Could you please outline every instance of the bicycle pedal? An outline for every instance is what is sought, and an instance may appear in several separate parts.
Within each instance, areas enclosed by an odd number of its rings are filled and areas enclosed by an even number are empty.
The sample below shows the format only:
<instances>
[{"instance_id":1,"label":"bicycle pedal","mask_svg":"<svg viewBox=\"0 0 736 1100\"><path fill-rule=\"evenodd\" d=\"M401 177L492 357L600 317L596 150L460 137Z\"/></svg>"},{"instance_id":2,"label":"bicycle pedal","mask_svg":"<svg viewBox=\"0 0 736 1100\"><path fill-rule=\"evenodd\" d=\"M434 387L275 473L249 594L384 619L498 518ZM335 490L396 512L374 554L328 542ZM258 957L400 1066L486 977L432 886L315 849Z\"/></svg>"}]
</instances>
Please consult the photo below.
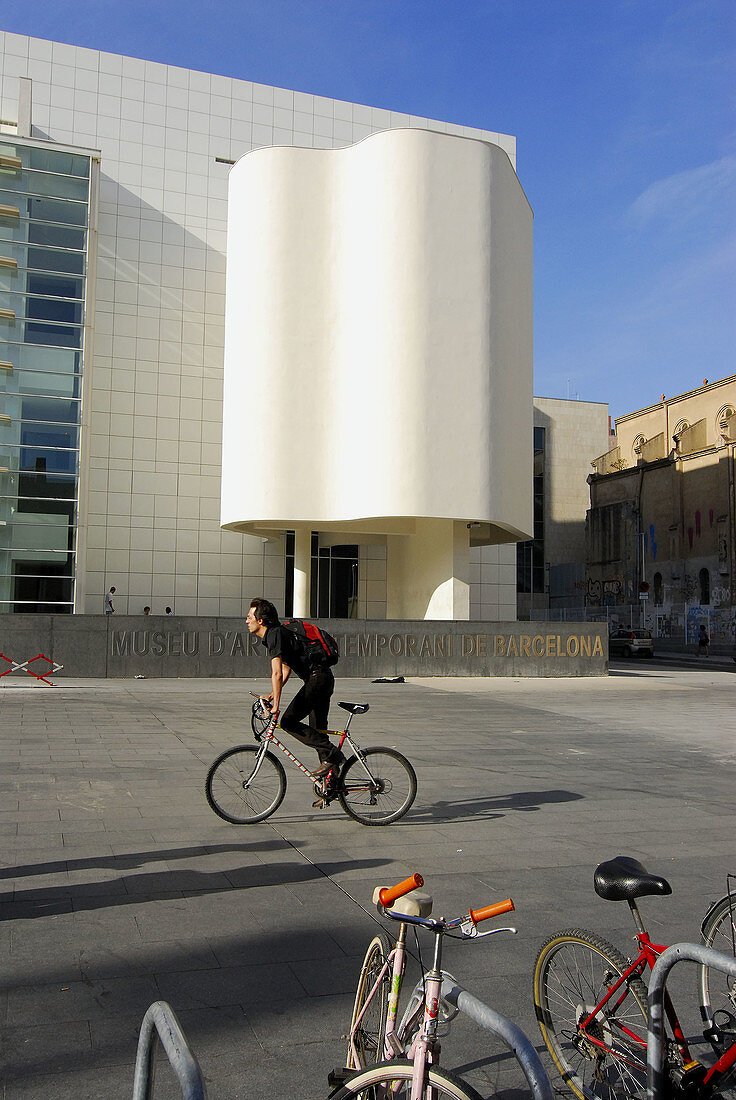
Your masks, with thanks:
<instances>
[{"instance_id":1,"label":"bicycle pedal","mask_svg":"<svg viewBox=\"0 0 736 1100\"><path fill-rule=\"evenodd\" d=\"M327 806L327 801L321 797L312 803L313 808L318 808L323 809Z\"/></svg>"},{"instance_id":2,"label":"bicycle pedal","mask_svg":"<svg viewBox=\"0 0 736 1100\"><path fill-rule=\"evenodd\" d=\"M702 1083L706 1074L706 1067L701 1063L694 1060L682 1066L673 1066L670 1070L670 1074L671 1078L678 1088L683 1090L685 1094L696 1091Z\"/></svg>"}]
</instances>

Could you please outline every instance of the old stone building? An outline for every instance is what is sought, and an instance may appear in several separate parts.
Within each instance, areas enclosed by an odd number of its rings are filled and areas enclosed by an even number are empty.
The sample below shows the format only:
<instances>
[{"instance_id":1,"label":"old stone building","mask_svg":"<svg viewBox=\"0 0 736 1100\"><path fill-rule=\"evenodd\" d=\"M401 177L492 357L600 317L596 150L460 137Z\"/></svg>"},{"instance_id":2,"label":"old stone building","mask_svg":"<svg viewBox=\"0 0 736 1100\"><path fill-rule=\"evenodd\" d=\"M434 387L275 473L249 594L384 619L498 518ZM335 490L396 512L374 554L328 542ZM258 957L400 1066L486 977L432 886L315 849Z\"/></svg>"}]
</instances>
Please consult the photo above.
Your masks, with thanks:
<instances>
[{"instance_id":1,"label":"old stone building","mask_svg":"<svg viewBox=\"0 0 736 1100\"><path fill-rule=\"evenodd\" d=\"M616 419L616 446L592 462L595 472L589 476L590 504L586 524L587 567L586 607L608 608L610 620L648 625L658 637L693 642L701 621L707 625L714 644L731 644L734 636L733 580L736 569L736 511L734 493L734 461L736 449L736 374L713 383L704 382L696 389Z\"/></svg>"}]
</instances>

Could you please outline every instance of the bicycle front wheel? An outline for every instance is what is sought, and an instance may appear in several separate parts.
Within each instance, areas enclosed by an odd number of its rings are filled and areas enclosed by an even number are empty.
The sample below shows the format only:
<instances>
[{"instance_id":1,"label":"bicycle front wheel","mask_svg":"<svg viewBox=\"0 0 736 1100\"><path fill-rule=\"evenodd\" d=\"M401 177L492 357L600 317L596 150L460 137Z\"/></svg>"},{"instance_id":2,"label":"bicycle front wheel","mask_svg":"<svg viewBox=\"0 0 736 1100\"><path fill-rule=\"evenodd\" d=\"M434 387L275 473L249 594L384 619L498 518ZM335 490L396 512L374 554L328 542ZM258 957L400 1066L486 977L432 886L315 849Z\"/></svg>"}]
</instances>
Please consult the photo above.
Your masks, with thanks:
<instances>
[{"instance_id":1,"label":"bicycle front wheel","mask_svg":"<svg viewBox=\"0 0 736 1100\"><path fill-rule=\"evenodd\" d=\"M729 1044L736 1039L736 980L721 972L701 965L699 977L701 1016L715 1046ZM736 955L736 898L726 895L712 907L703 924L703 944L732 957Z\"/></svg>"},{"instance_id":2,"label":"bicycle front wheel","mask_svg":"<svg viewBox=\"0 0 736 1100\"><path fill-rule=\"evenodd\" d=\"M378 985L379 976L390 953L390 946L387 936L381 932L374 937L366 952L357 987L350 1029L352 1040L348 1045L346 1065L350 1069L365 1068L375 1064L383 1058L383 1047L390 977L389 970L385 971ZM353 1043L357 1052L359 1062L354 1058Z\"/></svg>"},{"instance_id":3,"label":"bicycle front wheel","mask_svg":"<svg viewBox=\"0 0 736 1100\"><path fill-rule=\"evenodd\" d=\"M417 790L417 780L413 767L403 755L391 748L376 747L361 751L365 764L356 756L349 760L341 773L338 797L342 809L350 816L364 825L373 826L386 825L404 816L414 802Z\"/></svg>"},{"instance_id":4,"label":"bicycle front wheel","mask_svg":"<svg viewBox=\"0 0 736 1100\"><path fill-rule=\"evenodd\" d=\"M251 824L264 820L276 811L284 797L286 789L286 777L282 764L269 752L265 753L256 772L257 758L261 750L250 746L238 746L228 750L214 761L207 776L205 790L209 806L222 818L232 824Z\"/></svg>"},{"instance_id":5,"label":"bicycle front wheel","mask_svg":"<svg viewBox=\"0 0 736 1100\"><path fill-rule=\"evenodd\" d=\"M408 1100L411 1096L413 1065L409 1060L391 1060L358 1072L330 1094L330 1100L395 1100ZM482 1100L474 1088L455 1075L439 1067L427 1066L422 1096L434 1100Z\"/></svg>"},{"instance_id":6,"label":"bicycle front wheel","mask_svg":"<svg viewBox=\"0 0 736 1100\"><path fill-rule=\"evenodd\" d=\"M574 929L552 935L542 946L535 962L534 981L535 1010L544 1041L564 1081L581 1100L618 1100L646 1097L647 991L640 979L633 978L623 984L584 1028L583 1024L630 965L612 945L591 932Z\"/></svg>"}]
</instances>

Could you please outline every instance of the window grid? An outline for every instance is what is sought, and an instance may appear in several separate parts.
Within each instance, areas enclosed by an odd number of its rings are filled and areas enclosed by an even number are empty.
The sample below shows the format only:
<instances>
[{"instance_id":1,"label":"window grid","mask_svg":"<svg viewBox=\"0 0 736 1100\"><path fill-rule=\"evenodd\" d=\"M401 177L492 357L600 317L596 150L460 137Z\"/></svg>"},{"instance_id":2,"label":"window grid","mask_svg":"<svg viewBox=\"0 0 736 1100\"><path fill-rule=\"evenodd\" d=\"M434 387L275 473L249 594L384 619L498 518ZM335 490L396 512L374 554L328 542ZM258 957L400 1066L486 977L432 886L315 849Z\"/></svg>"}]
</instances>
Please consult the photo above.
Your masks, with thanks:
<instances>
[{"instance_id":1,"label":"window grid","mask_svg":"<svg viewBox=\"0 0 736 1100\"><path fill-rule=\"evenodd\" d=\"M44 150L14 142L11 147L0 142L0 150L21 157L21 168L0 175L0 204L17 207L21 214L0 232L0 254L13 261L2 268L1 303L16 312L12 330L0 339L0 359L13 367L0 372L0 412L9 417L0 434L0 523L0 609L18 612L72 612L74 600L79 462L81 351L83 343L89 212L90 160L88 156Z\"/></svg>"}]
</instances>

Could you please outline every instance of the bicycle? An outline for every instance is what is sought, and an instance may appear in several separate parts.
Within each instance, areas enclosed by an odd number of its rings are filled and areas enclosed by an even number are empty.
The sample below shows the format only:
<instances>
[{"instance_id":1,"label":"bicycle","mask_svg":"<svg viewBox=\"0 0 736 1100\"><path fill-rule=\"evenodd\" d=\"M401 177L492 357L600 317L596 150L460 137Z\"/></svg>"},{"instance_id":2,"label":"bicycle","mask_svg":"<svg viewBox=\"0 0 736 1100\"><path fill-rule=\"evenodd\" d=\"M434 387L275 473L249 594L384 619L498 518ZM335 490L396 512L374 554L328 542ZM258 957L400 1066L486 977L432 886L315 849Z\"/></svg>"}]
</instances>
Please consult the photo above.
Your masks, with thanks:
<instances>
[{"instance_id":1,"label":"bicycle","mask_svg":"<svg viewBox=\"0 0 736 1100\"><path fill-rule=\"evenodd\" d=\"M373 896L380 914L400 923L393 949L384 933L379 933L369 944L359 978L348 1041L347 1066L330 1074L328 1080L334 1088L329 1100L352 1100L355 1096L368 1100L410 1100L452 1098L456 1100L480 1100L477 1091L461 1078L439 1066L440 1035L459 1011L441 995L443 979L454 980L441 969L443 936L474 939L502 932L516 933L514 928L496 928L480 933L476 925L489 918L514 910L511 898L450 920L430 918L432 899L415 891L424 881L417 873L392 888L377 888ZM406 960L406 932L409 925L430 930L435 938L432 968L424 973L397 1028L396 1019Z\"/></svg>"},{"instance_id":2,"label":"bicycle","mask_svg":"<svg viewBox=\"0 0 736 1100\"><path fill-rule=\"evenodd\" d=\"M562 1078L574 1094L583 1100L617 1100L621 1097L639 1098L647 1095L647 990L641 978L647 966L651 969L668 946L651 942L636 904L637 897L671 894L671 886L664 878L649 874L639 861L621 855L596 867L593 888L602 900L627 901L635 923L638 954L633 960L625 958L615 947L591 931L576 928L555 933L539 948L534 971L535 1009L543 1039ZM727 1085L736 1065L736 1043L724 1050L710 1069L693 1058L669 994L664 992L664 1011L671 1033L667 1040L665 1078L670 1096L702 1100Z\"/></svg>"},{"instance_id":3,"label":"bicycle","mask_svg":"<svg viewBox=\"0 0 736 1100\"><path fill-rule=\"evenodd\" d=\"M700 1009L704 1027L704 1034L709 1040L717 1053L736 1039L736 981L729 979L722 973L712 973L707 966L701 966L699 975ZM732 885L736 880L736 875L727 874L727 894L710 907L701 924L702 942L706 947L710 947L736 958L736 890Z\"/></svg>"},{"instance_id":4,"label":"bicycle","mask_svg":"<svg viewBox=\"0 0 736 1100\"><path fill-rule=\"evenodd\" d=\"M316 796L315 807L324 808L336 799L345 813L363 825L380 826L397 821L407 813L414 801L417 790L417 779L412 765L401 753L390 747L374 747L361 749L349 729L354 716L369 711L368 703L339 702L339 706L350 714L343 731L326 731L339 739L339 750L346 744L354 754L325 778L318 778L276 737L277 721L257 696L252 709L251 725L258 747L238 745L221 754L210 767L205 786L207 801L216 814L231 824L252 824L266 820L279 808L286 792L286 772L281 762L271 750L278 749L311 782Z\"/></svg>"}]
</instances>

